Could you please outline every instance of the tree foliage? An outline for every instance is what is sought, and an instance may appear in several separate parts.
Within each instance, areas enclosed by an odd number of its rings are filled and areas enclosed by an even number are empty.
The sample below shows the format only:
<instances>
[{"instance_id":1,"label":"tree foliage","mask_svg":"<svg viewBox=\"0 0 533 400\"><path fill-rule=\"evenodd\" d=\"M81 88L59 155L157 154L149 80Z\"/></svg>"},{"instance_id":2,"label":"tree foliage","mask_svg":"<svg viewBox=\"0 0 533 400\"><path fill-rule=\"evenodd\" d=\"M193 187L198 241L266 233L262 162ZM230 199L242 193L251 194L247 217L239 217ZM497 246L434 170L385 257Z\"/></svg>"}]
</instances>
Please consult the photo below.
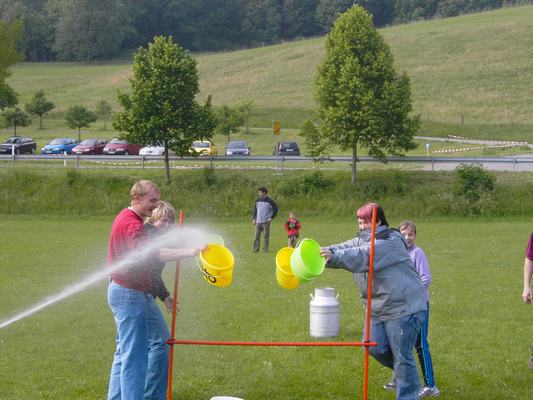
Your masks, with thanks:
<instances>
[{"instance_id":1,"label":"tree foliage","mask_svg":"<svg viewBox=\"0 0 533 400\"><path fill-rule=\"evenodd\" d=\"M104 130L107 130L107 123L110 119L112 114L112 107L110 103L105 100L101 100L96 103L95 113L98 119L100 119L104 121Z\"/></svg>"},{"instance_id":2,"label":"tree foliage","mask_svg":"<svg viewBox=\"0 0 533 400\"><path fill-rule=\"evenodd\" d=\"M31 124L31 118L23 111L18 107L8 109L2 112L2 116L4 123L4 127L8 128L13 126L14 130L14 136L17 136L17 127L23 127L27 126Z\"/></svg>"},{"instance_id":3,"label":"tree foliage","mask_svg":"<svg viewBox=\"0 0 533 400\"><path fill-rule=\"evenodd\" d=\"M113 126L124 133L123 138L145 145L162 145L167 150L171 147L179 155L187 155L193 140L202 137L209 140L212 136L213 121L210 116L211 102L209 97L204 107L198 104L195 97L199 91L196 61L170 37L157 36L147 49L141 48L134 54L133 77L130 81L131 90L129 94L119 93L118 101L125 111L117 113ZM165 159L167 180L170 181L168 158L168 151L165 152Z\"/></svg>"},{"instance_id":4,"label":"tree foliage","mask_svg":"<svg viewBox=\"0 0 533 400\"><path fill-rule=\"evenodd\" d=\"M42 123L43 115L55 108L55 104L52 102L46 99L45 94L43 90L38 90L35 94L31 101L25 105L25 109L28 113L36 115L39 117L39 126L41 130L43 127Z\"/></svg>"},{"instance_id":5,"label":"tree foliage","mask_svg":"<svg viewBox=\"0 0 533 400\"><path fill-rule=\"evenodd\" d=\"M197 51L231 49L277 43L282 40L321 35L329 32L336 18L355 4L364 7L372 16L375 26L381 27L400 22L439 17L445 17L515 5L532 4L533 0L415 0L228 0L221 1L204 0L0 0L0 20L11 22L19 19L23 25L23 36L21 46L28 61L47 61L58 59L89 61L114 57L119 49L124 50L145 46L157 35L172 36L186 49Z\"/></svg>"},{"instance_id":6,"label":"tree foliage","mask_svg":"<svg viewBox=\"0 0 533 400\"><path fill-rule=\"evenodd\" d=\"M354 6L338 18L326 40L326 55L318 70L316 82L316 98L318 103L319 127L320 132L333 143L352 150L352 184L356 181L357 146L367 148L370 155L383 159L388 154L398 155L415 147L413 136L419 125L419 117L409 117L412 110L409 80L406 75L398 76L393 67L393 57L388 47L373 25L371 17L362 7Z\"/></svg>"},{"instance_id":7,"label":"tree foliage","mask_svg":"<svg viewBox=\"0 0 533 400\"><path fill-rule=\"evenodd\" d=\"M241 114L238 108L225 105L218 109L216 113L217 121L217 125L214 132L227 136L228 142L231 140L231 134L238 132L239 128L243 123L243 119Z\"/></svg>"},{"instance_id":8,"label":"tree foliage","mask_svg":"<svg viewBox=\"0 0 533 400\"><path fill-rule=\"evenodd\" d=\"M6 79L11 75L10 67L16 63L22 61L22 55L18 50L17 46L21 38L22 30L21 22L17 20L9 23L0 21L0 111L6 108L13 107L18 103L16 92L6 83Z\"/></svg>"},{"instance_id":9,"label":"tree foliage","mask_svg":"<svg viewBox=\"0 0 533 400\"><path fill-rule=\"evenodd\" d=\"M306 151L306 155L315 159L316 160L325 157L329 157L329 144L326 138L320 134L320 132L316 126L312 121L308 119L303 123L299 134L304 138L304 140Z\"/></svg>"},{"instance_id":10,"label":"tree foliage","mask_svg":"<svg viewBox=\"0 0 533 400\"><path fill-rule=\"evenodd\" d=\"M86 61L109 58L116 55L126 34L126 23L124 19L125 11L122 1L118 0L70 0L61 3L61 11L56 30L54 48L57 52L59 59L67 60Z\"/></svg>"},{"instance_id":11,"label":"tree foliage","mask_svg":"<svg viewBox=\"0 0 533 400\"><path fill-rule=\"evenodd\" d=\"M78 129L78 141L82 140L81 139L81 128L91 127L89 125L97 120L96 114L83 106L78 105L70 106L66 113L65 120L68 126L72 129Z\"/></svg>"}]
</instances>

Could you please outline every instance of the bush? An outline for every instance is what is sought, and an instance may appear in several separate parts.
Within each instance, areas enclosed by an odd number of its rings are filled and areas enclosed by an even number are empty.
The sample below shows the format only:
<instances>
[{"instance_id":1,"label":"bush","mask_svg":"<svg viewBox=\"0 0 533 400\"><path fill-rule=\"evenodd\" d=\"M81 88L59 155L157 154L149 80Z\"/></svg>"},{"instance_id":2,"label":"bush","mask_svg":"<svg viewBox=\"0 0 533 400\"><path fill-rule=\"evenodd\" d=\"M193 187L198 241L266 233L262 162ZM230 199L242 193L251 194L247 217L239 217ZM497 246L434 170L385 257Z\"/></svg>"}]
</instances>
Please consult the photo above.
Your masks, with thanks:
<instances>
[{"instance_id":1,"label":"bush","mask_svg":"<svg viewBox=\"0 0 533 400\"><path fill-rule=\"evenodd\" d=\"M456 177L455 190L457 195L466 199L471 202L478 201L483 195L493 191L494 189L495 177L480 165L476 164L462 164L456 168Z\"/></svg>"}]
</instances>

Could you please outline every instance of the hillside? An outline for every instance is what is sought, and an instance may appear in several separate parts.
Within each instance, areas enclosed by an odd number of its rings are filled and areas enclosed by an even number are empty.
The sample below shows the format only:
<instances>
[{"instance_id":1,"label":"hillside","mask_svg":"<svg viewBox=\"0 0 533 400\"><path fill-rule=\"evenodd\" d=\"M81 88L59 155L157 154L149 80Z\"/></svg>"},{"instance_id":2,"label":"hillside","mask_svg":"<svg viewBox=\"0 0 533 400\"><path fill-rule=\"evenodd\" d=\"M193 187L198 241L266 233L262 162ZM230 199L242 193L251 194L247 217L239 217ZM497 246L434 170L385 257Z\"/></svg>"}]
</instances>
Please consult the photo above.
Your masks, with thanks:
<instances>
[{"instance_id":1,"label":"hillside","mask_svg":"<svg viewBox=\"0 0 533 400\"><path fill-rule=\"evenodd\" d=\"M530 67L530 50L533 46L533 5L482 13L441 20L419 22L380 30L393 52L397 71L405 72L411 77L415 112L421 114L426 134L443 134L447 131L465 131L478 136L505 135L509 138L527 140L527 134L533 126L533 115L528 107L533 101L533 71ZM201 99L212 93L215 105L232 104L251 98L266 114L254 121L256 126L267 126L272 119L282 119L286 126L297 127L302 120L311 114L315 106L313 97L316 68L324 54L323 37L272 46L226 53L196 54L200 78ZM62 111L72 104L94 105L98 100L104 98L116 104L116 90L127 90L132 63L123 61L103 64L43 63L16 65L9 82L20 95L21 103L26 102L37 89L44 89L48 97L58 105L58 110Z\"/></svg>"}]
</instances>

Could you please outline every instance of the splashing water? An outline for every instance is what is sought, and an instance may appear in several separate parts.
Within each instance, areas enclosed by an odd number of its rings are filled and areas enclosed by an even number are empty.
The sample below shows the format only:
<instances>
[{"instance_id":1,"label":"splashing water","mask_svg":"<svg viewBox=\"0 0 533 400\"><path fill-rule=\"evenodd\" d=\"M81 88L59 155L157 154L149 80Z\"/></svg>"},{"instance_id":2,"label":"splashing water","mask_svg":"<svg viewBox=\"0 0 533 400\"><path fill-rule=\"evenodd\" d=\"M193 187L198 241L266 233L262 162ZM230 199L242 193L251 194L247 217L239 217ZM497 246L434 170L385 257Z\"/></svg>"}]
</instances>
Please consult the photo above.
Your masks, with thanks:
<instances>
[{"instance_id":1,"label":"splashing water","mask_svg":"<svg viewBox=\"0 0 533 400\"><path fill-rule=\"evenodd\" d=\"M142 248L131 252L125 257L118 262L107 266L95 273L87 276L82 280L63 289L58 293L48 297L36 304L4 321L0 322L0 329L4 328L16 322L32 315L44 309L49 306L65 299L84 290L107 277L112 273L139 264L139 260L149 260L158 249L163 247L174 248L181 248L202 246L209 234L198 228L185 227L187 228L173 228L158 236L146 242Z\"/></svg>"}]
</instances>

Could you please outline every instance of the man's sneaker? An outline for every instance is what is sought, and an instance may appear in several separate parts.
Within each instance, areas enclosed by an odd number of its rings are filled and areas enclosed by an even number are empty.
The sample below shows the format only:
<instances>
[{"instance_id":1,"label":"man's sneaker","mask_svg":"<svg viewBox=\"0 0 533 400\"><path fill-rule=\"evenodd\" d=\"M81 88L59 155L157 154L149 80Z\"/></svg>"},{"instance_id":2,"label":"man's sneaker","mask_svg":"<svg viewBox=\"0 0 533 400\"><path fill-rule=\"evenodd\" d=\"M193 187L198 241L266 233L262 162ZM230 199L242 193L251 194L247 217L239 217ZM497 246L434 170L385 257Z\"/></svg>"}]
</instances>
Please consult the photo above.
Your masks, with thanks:
<instances>
[{"instance_id":1,"label":"man's sneaker","mask_svg":"<svg viewBox=\"0 0 533 400\"><path fill-rule=\"evenodd\" d=\"M440 391L436 386L430 387L425 386L421 388L418 394L419 399L432 397L436 397L440 395Z\"/></svg>"},{"instance_id":2,"label":"man's sneaker","mask_svg":"<svg viewBox=\"0 0 533 400\"><path fill-rule=\"evenodd\" d=\"M383 385L383 388L388 391L395 391L396 389L396 384L395 379L391 379L390 381Z\"/></svg>"}]
</instances>

